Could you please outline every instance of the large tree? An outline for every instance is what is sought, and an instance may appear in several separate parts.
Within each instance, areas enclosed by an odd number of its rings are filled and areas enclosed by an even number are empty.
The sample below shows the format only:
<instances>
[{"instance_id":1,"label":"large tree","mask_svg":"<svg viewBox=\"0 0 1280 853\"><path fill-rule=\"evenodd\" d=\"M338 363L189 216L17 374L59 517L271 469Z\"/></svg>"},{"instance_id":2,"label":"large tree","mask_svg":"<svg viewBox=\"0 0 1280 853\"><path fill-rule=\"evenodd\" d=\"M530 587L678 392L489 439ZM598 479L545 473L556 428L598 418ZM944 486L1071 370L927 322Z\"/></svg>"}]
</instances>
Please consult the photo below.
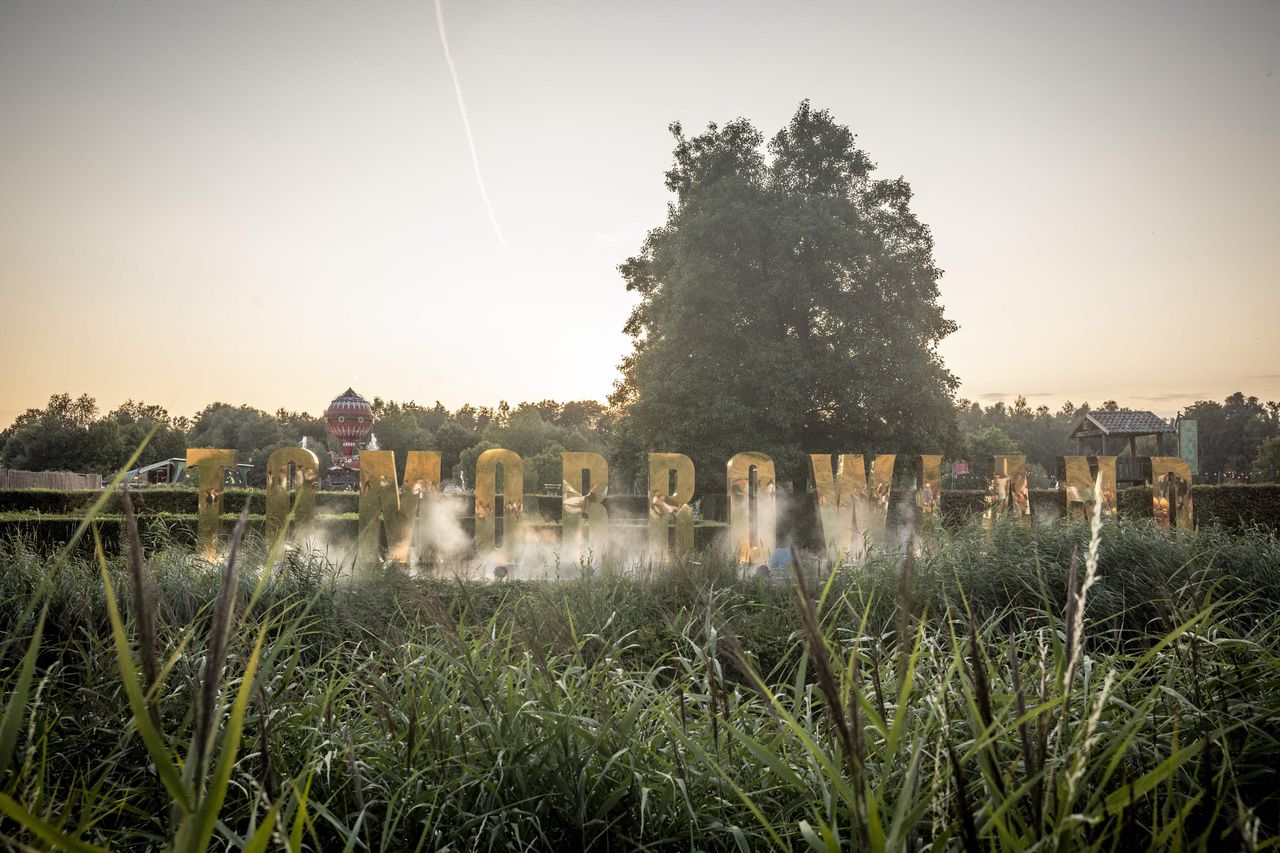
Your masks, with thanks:
<instances>
[{"instance_id":1,"label":"large tree","mask_svg":"<svg viewBox=\"0 0 1280 853\"><path fill-rule=\"evenodd\" d=\"M0 453L0 461L6 467L28 470L57 470L88 472L100 470L99 450L89 442L90 430L98 415L97 401L86 394L74 399L66 393L52 395L45 409L29 409L19 416L11 426L0 434L3 449Z\"/></svg>"},{"instance_id":2,"label":"large tree","mask_svg":"<svg viewBox=\"0 0 1280 853\"><path fill-rule=\"evenodd\" d=\"M687 138L678 123L671 126L677 144L665 184L674 194L665 224L649 233L639 254L619 266L629 289L641 297L624 329L635 339L611 401L626 411L615 436L615 463L625 478L639 466L644 450L687 451L698 465L700 489L723 490L724 462L738 450L760 450L773 455L781 478L804 484L809 452L916 452L952 449L956 436L952 396L957 381L937 355L936 344L956 328L940 308L931 234L910 210L911 189L903 179L872 179L873 165L847 128L805 101L765 148L763 135L744 118Z\"/></svg>"}]
</instances>

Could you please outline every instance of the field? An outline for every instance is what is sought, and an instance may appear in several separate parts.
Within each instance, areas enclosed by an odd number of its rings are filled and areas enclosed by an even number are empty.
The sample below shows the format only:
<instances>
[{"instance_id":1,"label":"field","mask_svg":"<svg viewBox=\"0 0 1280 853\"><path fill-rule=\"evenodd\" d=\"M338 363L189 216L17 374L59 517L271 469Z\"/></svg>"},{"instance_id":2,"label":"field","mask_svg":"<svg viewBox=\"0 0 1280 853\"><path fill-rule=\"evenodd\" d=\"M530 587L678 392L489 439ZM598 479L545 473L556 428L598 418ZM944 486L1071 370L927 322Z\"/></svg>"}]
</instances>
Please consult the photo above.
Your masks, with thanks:
<instances>
[{"instance_id":1,"label":"field","mask_svg":"<svg viewBox=\"0 0 1280 853\"><path fill-rule=\"evenodd\" d=\"M1059 523L944 532L916 559L890 555L828 571L806 563L768 577L747 577L710 554L672 567L570 567L562 581L481 583L387 571L354 580L340 575L321 555L244 538L231 560L208 565L177 543L91 558L78 548L56 555L12 541L0 545L0 793L0 842L17 849L639 849L1263 849L1280 836L1280 543L1272 530L1163 532L1149 522L1122 519L1102 525L1093 553L1088 525Z\"/></svg>"}]
</instances>

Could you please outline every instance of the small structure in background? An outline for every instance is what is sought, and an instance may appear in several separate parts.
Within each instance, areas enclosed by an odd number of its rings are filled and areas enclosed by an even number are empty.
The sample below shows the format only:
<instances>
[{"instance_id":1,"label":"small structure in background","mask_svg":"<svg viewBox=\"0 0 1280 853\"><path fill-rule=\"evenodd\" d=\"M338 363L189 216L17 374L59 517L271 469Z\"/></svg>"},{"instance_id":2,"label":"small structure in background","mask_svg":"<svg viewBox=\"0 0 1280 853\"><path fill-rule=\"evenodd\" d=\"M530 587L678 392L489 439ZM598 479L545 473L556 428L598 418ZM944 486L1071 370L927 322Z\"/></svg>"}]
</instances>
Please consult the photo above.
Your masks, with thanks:
<instances>
[{"instance_id":1,"label":"small structure in background","mask_svg":"<svg viewBox=\"0 0 1280 853\"><path fill-rule=\"evenodd\" d=\"M190 486L194 484L188 480L189 471L186 457L174 457L127 471L120 485L132 488L141 488L159 486ZM246 488L250 486L249 475L254 466L250 463L238 463L234 470L228 469L226 473L225 486L236 488Z\"/></svg>"},{"instance_id":2,"label":"small structure in background","mask_svg":"<svg viewBox=\"0 0 1280 853\"><path fill-rule=\"evenodd\" d=\"M103 487L101 475L96 473L82 473L59 471L30 471L0 468L0 489L57 489L62 490L99 489Z\"/></svg>"},{"instance_id":3,"label":"small structure in background","mask_svg":"<svg viewBox=\"0 0 1280 853\"><path fill-rule=\"evenodd\" d=\"M371 433L374 423L373 410L369 403L349 387L345 392L333 400L326 409L324 415L328 433L341 442L341 453L330 453L330 465L324 478L323 487L329 489L353 491L359 488L359 442Z\"/></svg>"},{"instance_id":4,"label":"small structure in background","mask_svg":"<svg viewBox=\"0 0 1280 853\"><path fill-rule=\"evenodd\" d=\"M1165 435L1175 435L1174 427L1151 411L1137 411L1115 412L1089 411L1070 433L1076 441L1077 455L1118 456L1117 477L1119 482L1139 484L1144 481L1142 467L1138 459L1137 438L1156 436L1158 455L1165 456ZM1128 457L1122 456L1127 444L1130 453Z\"/></svg>"},{"instance_id":5,"label":"small structure in background","mask_svg":"<svg viewBox=\"0 0 1280 853\"><path fill-rule=\"evenodd\" d=\"M1188 464L1193 475L1201 474L1198 462L1198 419L1184 417L1180 414L1175 420L1175 428L1178 434L1179 454Z\"/></svg>"}]
</instances>

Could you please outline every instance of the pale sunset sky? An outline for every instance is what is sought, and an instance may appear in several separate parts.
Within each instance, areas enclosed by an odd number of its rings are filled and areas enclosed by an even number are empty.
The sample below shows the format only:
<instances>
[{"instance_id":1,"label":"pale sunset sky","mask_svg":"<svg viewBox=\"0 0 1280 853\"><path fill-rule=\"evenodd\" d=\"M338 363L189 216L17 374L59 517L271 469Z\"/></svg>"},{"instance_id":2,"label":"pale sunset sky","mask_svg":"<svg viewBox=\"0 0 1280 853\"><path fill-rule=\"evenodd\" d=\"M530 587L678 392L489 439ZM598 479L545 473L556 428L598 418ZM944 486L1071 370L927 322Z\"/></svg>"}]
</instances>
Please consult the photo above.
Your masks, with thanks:
<instances>
[{"instance_id":1,"label":"pale sunset sky","mask_svg":"<svg viewBox=\"0 0 1280 853\"><path fill-rule=\"evenodd\" d=\"M914 210L933 230L945 314L961 326L940 348L965 397L988 402L1024 393L1033 404L1107 400L1168 414L1196 399L1220 399L1234 390L1280 400L1280 2L518 3L442 1L447 55L433 2L83 2L0 0L0 426L59 391L96 396L104 410L133 397L188 415L214 400L317 412L350 384L364 395L449 405L606 397L630 343L621 330L632 301L616 268L664 218L672 120L690 132L743 115L771 137L806 97L851 127L883 177L905 176L915 190Z\"/></svg>"}]
</instances>

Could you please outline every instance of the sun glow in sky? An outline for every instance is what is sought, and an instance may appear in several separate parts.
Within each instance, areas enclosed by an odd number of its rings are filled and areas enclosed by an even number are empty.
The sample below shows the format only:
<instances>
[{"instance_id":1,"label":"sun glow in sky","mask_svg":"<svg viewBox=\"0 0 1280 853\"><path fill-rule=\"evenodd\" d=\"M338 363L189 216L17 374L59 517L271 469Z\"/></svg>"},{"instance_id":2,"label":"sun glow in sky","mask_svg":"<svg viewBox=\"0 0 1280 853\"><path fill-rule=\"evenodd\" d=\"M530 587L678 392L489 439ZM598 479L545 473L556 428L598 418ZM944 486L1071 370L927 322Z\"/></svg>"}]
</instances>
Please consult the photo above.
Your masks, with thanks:
<instances>
[{"instance_id":1,"label":"sun glow in sky","mask_svg":"<svg viewBox=\"0 0 1280 853\"><path fill-rule=\"evenodd\" d=\"M0 425L58 392L91 393L107 408L133 397L188 415L212 400L315 412L350 384L365 395L448 405L606 397L629 344L621 330L632 301L615 269L664 218L671 120L691 131L744 115L770 137L806 97L851 127L883 177L906 176L918 215L933 228L945 313L961 326L940 348L965 397L988 401L1025 393L1032 403L1113 399L1166 414L1197 398L1220 399L1234 390L1280 399L1280 5L1274 2L994 3L440 3L474 143L474 165L432 2L76 2L5 0L0 9ZM491 222L474 167L477 163L493 210Z\"/></svg>"}]
</instances>

